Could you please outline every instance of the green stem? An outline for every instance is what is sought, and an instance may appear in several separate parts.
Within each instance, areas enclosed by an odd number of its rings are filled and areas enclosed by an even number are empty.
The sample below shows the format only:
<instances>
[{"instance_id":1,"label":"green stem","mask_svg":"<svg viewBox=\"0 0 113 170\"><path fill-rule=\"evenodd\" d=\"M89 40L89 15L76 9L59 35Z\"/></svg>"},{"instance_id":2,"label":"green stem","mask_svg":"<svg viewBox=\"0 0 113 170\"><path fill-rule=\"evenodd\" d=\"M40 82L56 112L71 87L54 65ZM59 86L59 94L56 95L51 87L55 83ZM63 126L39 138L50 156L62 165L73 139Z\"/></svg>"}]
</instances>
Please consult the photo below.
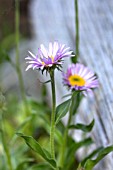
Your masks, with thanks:
<instances>
[{"instance_id":1,"label":"green stem","mask_svg":"<svg viewBox=\"0 0 113 170\"><path fill-rule=\"evenodd\" d=\"M65 128L64 134L62 147L61 150L60 164L61 168L62 167L64 166L64 162L66 150L68 137L68 128L71 122L72 118L72 112L73 108L72 110L73 107L72 107L74 104L73 96L74 97L72 93L72 100L69 112L69 115L67 124Z\"/></svg>"},{"instance_id":2,"label":"green stem","mask_svg":"<svg viewBox=\"0 0 113 170\"><path fill-rule=\"evenodd\" d=\"M20 20L19 5L19 0L15 0L15 32L16 46L16 69L19 81L19 82L21 93L22 98L23 102L24 102L26 115L28 115L29 111L26 98L25 92L23 79L22 74L20 67L19 54L19 26Z\"/></svg>"},{"instance_id":3,"label":"green stem","mask_svg":"<svg viewBox=\"0 0 113 170\"><path fill-rule=\"evenodd\" d=\"M51 127L50 136L50 140L51 154L52 158L55 158L55 154L54 143L54 139L55 125L55 116L56 102L55 86L54 75L54 71L52 71L50 72L51 82L52 96L52 107L51 122Z\"/></svg>"},{"instance_id":4,"label":"green stem","mask_svg":"<svg viewBox=\"0 0 113 170\"><path fill-rule=\"evenodd\" d=\"M13 168L11 160L10 152L8 146L9 145L5 142L8 140L5 139L4 130L3 117L1 113L1 127L2 125L1 134L2 142L3 146L6 156L9 170L13 170Z\"/></svg>"},{"instance_id":5,"label":"green stem","mask_svg":"<svg viewBox=\"0 0 113 170\"><path fill-rule=\"evenodd\" d=\"M75 17L76 31L76 56L78 59L79 55L79 18L78 5L78 0L75 0Z\"/></svg>"}]
</instances>

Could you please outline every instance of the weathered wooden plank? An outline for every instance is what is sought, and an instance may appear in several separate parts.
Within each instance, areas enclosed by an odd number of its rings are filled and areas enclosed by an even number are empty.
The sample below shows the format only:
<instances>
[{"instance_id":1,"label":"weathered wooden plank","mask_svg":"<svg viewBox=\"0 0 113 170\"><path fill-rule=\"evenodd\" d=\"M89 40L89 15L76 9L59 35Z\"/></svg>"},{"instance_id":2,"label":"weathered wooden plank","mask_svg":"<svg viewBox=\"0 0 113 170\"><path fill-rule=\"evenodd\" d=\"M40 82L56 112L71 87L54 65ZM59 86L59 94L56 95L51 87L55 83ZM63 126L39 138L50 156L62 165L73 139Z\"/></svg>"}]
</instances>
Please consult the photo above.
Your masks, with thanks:
<instances>
[{"instance_id":1,"label":"weathered wooden plank","mask_svg":"<svg viewBox=\"0 0 113 170\"><path fill-rule=\"evenodd\" d=\"M95 4L92 0L88 2L84 1L84 3L80 3L79 5L80 9L80 23L81 43L80 47L81 57L84 62L88 61L88 65L94 69L95 69L99 77L100 83L100 88L95 95L96 101L95 106L91 106L90 108L91 112L93 108L93 115L97 121L96 122L96 127L94 130L93 135L97 145L101 144L106 145L112 144L113 142L113 132L112 111L113 102L112 89L113 89L112 82L112 78L111 76L113 72L113 58L112 53L113 47L111 47L111 37L113 37L112 24L113 26L113 12L109 9L112 4L113 7L112 1L107 2L105 1L96 1ZM111 154L106 158L108 159L104 159L104 165L99 166L99 169L107 169L112 170L112 154ZM91 105L91 100L89 100L89 105Z\"/></svg>"}]
</instances>

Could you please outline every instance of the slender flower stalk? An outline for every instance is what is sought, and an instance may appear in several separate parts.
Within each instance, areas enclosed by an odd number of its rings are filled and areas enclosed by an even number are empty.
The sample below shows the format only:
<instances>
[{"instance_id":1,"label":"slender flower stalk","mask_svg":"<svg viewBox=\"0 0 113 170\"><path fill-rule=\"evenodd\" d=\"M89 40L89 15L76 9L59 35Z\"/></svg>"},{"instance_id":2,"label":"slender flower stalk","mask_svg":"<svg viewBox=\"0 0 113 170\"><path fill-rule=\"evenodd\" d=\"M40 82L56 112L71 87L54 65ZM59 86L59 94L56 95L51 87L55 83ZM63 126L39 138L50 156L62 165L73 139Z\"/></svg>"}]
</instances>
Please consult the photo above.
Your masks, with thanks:
<instances>
[{"instance_id":1,"label":"slender flower stalk","mask_svg":"<svg viewBox=\"0 0 113 170\"><path fill-rule=\"evenodd\" d=\"M75 40L76 44L76 56L78 60L79 54L79 17L78 4L78 0L75 0L75 20L76 34L76 42Z\"/></svg>"},{"instance_id":2,"label":"slender flower stalk","mask_svg":"<svg viewBox=\"0 0 113 170\"><path fill-rule=\"evenodd\" d=\"M29 111L26 98L25 93L24 85L23 80L23 79L20 67L19 54L19 22L20 24L19 19L20 19L19 8L19 0L15 0L15 32L16 46L16 69L19 81L21 93L22 99L24 103L25 107L25 112L27 116L29 112Z\"/></svg>"},{"instance_id":3,"label":"slender flower stalk","mask_svg":"<svg viewBox=\"0 0 113 170\"><path fill-rule=\"evenodd\" d=\"M55 158L55 154L54 143L54 139L55 125L55 116L56 102L55 86L54 75L54 71L53 69L50 73L51 81L52 96L52 108L51 121L51 125L50 138L50 142L51 156L53 158Z\"/></svg>"}]
</instances>

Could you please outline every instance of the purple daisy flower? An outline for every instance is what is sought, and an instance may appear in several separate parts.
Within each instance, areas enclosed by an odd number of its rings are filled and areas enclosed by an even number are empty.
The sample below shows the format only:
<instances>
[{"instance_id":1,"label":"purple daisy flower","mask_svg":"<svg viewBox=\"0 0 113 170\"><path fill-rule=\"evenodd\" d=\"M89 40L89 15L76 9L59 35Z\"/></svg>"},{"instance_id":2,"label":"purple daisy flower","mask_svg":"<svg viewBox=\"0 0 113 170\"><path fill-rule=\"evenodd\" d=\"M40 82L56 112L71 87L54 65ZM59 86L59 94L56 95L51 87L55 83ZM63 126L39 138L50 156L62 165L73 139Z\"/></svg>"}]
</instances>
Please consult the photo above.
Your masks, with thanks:
<instances>
[{"instance_id":1,"label":"purple daisy flower","mask_svg":"<svg viewBox=\"0 0 113 170\"><path fill-rule=\"evenodd\" d=\"M26 71L31 68L36 69L42 69L40 70L47 69L49 67L56 66L54 65L59 66L62 64L62 59L66 57L71 57L72 55L72 51L68 50L70 49L70 47L66 47L66 45L64 44L59 44L56 40L52 45L51 41L49 44L49 48L48 50L43 46L45 45L41 44L39 49L38 50L38 54L36 56L32 53L29 51L30 56L29 56L24 59L28 60L27 63L29 64L26 69Z\"/></svg>"},{"instance_id":2,"label":"purple daisy flower","mask_svg":"<svg viewBox=\"0 0 113 170\"><path fill-rule=\"evenodd\" d=\"M77 64L73 64L68 67L70 68L68 68L66 73L63 73L63 84L67 86L72 90L83 90L83 93L91 91L91 89L93 89L97 87L98 87L99 83L97 78L95 74L87 67L86 68L83 64L75 63Z\"/></svg>"}]
</instances>

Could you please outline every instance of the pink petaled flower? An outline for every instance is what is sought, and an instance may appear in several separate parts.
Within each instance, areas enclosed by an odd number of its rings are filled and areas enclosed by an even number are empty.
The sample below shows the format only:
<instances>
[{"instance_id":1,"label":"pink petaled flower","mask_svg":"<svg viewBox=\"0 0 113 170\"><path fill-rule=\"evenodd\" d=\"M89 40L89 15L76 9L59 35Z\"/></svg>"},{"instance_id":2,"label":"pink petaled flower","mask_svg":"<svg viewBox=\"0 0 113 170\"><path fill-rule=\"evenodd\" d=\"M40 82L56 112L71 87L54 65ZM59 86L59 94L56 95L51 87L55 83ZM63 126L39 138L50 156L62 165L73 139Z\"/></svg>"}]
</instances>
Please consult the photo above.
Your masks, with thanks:
<instances>
[{"instance_id":1,"label":"pink petaled flower","mask_svg":"<svg viewBox=\"0 0 113 170\"><path fill-rule=\"evenodd\" d=\"M93 89L97 87L98 87L99 83L97 78L95 74L87 67L86 68L83 64L77 63L75 64L73 64L68 67L70 68L68 68L66 73L63 73L63 84L67 86L72 90L80 90L82 91L83 89L83 93L91 91L91 89Z\"/></svg>"},{"instance_id":2,"label":"pink petaled flower","mask_svg":"<svg viewBox=\"0 0 113 170\"><path fill-rule=\"evenodd\" d=\"M66 47L66 45L64 44L59 44L56 40L52 45L51 41L49 44L49 48L48 50L43 46L45 45L41 44L39 49L38 50L38 54L36 56L32 53L29 51L30 56L29 56L24 59L28 60L27 63L29 64L26 69L26 71L31 68L36 69L40 69L42 70L53 67L53 66L57 66L55 67L62 65L62 59L66 57L71 57L72 55L71 56L72 51L68 50L70 49L70 47Z\"/></svg>"}]
</instances>

